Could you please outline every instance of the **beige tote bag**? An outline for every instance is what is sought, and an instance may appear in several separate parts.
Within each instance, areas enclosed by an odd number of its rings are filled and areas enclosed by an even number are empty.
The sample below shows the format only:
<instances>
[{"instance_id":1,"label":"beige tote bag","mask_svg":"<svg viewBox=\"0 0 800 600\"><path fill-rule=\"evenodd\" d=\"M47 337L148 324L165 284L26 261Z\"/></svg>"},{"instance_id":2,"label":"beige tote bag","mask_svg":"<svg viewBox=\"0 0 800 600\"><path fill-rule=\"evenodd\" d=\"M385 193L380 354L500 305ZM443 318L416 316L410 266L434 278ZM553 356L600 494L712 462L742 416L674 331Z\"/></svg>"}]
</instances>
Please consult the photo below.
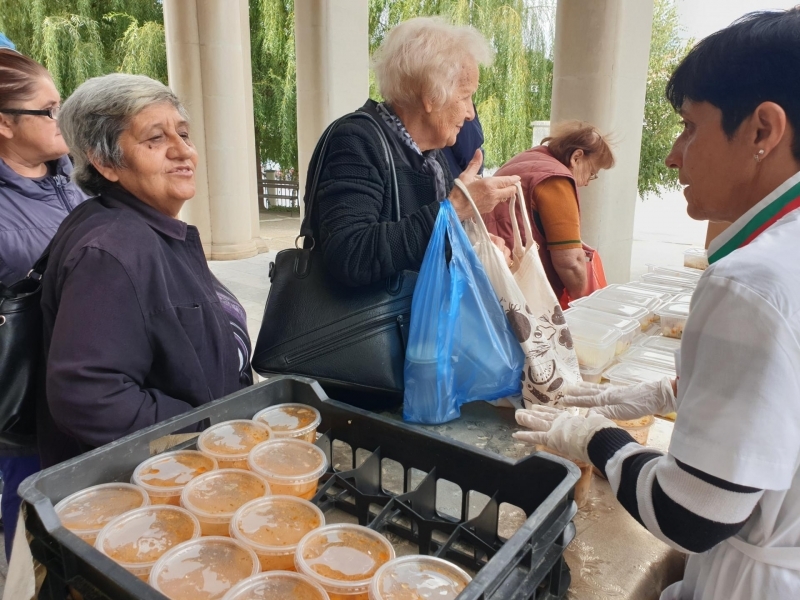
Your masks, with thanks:
<instances>
[{"instance_id":1,"label":"beige tote bag","mask_svg":"<svg viewBox=\"0 0 800 600\"><path fill-rule=\"evenodd\" d=\"M475 215L464 223L464 227L484 267L515 334L526 355L526 365L523 373L522 394L525 405L553 403L561 398L563 386L580 381L579 366L565 318L544 271L533 236L521 186L517 183L517 196L508 202L515 242L513 267L509 268L502 253L494 244L473 200L464 184L456 178L455 183L468 199ZM521 205L528 246L523 246L516 217L515 207L517 199Z\"/></svg>"}]
</instances>

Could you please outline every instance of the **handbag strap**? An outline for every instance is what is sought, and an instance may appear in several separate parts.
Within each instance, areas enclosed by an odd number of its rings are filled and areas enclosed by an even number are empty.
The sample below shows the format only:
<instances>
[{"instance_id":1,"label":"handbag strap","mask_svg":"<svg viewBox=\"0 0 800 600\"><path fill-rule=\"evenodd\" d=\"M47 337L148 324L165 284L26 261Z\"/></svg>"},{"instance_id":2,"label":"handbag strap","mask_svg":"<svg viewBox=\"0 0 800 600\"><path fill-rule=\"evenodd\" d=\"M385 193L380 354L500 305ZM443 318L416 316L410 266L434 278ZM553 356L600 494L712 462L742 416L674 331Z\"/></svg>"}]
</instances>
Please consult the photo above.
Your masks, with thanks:
<instances>
[{"instance_id":1,"label":"handbag strap","mask_svg":"<svg viewBox=\"0 0 800 600\"><path fill-rule=\"evenodd\" d=\"M352 118L366 119L377 133L383 150L385 159L389 166L391 181L391 189L393 213L392 217L394 221L400 221L399 191L394 161L384 131L373 117L364 111L355 111L336 120L326 129L316 147L312 159L312 164L316 158L314 173L310 185L305 194L305 203L306 209L304 219L301 225L300 234L296 239L296 243L302 237L312 239L311 249L314 249L315 242L311 225L311 219L318 189L319 180L322 170L323 162L332 133L340 123Z\"/></svg>"}]
</instances>

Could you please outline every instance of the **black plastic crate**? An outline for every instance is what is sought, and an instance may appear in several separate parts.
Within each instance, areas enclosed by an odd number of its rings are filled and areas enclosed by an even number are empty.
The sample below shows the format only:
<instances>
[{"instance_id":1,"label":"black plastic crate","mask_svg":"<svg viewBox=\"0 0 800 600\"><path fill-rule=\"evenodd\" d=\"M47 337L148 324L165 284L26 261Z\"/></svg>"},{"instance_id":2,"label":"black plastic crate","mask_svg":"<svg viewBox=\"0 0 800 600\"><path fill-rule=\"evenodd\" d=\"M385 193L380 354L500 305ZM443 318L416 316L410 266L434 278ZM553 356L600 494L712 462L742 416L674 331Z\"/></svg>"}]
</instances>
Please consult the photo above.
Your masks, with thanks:
<instances>
[{"instance_id":1,"label":"black plastic crate","mask_svg":"<svg viewBox=\"0 0 800 600\"><path fill-rule=\"evenodd\" d=\"M572 493L580 473L573 463L548 454L534 454L517 461L330 399L315 381L300 377L280 376L129 436L41 472L25 480L18 491L26 506L25 526L32 536L31 553L49 570L39 598L63 600L66 584L80 592L85 600L166 600L165 597L62 527L53 507L58 501L75 492L100 483L129 480L135 467L150 456L150 442L204 421L211 424L235 418L250 418L262 408L281 403L300 402L316 407L322 415L318 444L330 458L341 458L342 442L352 448L351 468L326 472L314 500L325 512L336 508L356 517L359 523L411 543L418 552L447 558L476 573L470 585L459 596L459 600L546 600L564 598L571 579L562 554L576 532L572 520L576 511ZM528 518L507 541L498 535L498 514L502 502L520 508ZM437 511L437 487L441 480L461 490L461 518ZM402 464L402 489L388 493L381 470L386 460ZM476 516L469 512L471 491L487 496L488 500ZM176 447L194 446L193 440ZM412 481L414 472L422 482Z\"/></svg>"}]
</instances>

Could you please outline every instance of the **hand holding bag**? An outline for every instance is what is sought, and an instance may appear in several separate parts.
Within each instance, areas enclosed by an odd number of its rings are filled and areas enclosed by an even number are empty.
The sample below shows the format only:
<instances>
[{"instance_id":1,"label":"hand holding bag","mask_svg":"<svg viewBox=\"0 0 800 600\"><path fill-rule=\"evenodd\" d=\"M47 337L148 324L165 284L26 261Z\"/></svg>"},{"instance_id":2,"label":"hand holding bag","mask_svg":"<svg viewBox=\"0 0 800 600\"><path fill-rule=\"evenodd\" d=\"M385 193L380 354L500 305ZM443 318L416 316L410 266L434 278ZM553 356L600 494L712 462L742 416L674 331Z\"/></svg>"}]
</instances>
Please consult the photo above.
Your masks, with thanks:
<instances>
[{"instance_id":1,"label":"hand holding bag","mask_svg":"<svg viewBox=\"0 0 800 600\"><path fill-rule=\"evenodd\" d=\"M463 183L456 179L456 183L472 205L475 217L464 224L482 263L526 357L526 364L522 382L522 395L526 405L551 403L561 398L563 385L580 382L580 373L571 335L564 316L543 268L534 239L521 187L517 183L517 195L508 204L515 241L514 254L514 272L509 268L501 252L492 242L487 229L469 193ZM523 247L514 204L518 200L522 203L521 209L528 245Z\"/></svg>"},{"instance_id":2,"label":"hand holding bag","mask_svg":"<svg viewBox=\"0 0 800 600\"><path fill-rule=\"evenodd\" d=\"M403 271L383 281L360 287L350 287L333 278L324 264L310 225L324 159L330 136L339 123L346 119L363 119L377 131L385 160L389 164L394 221L400 221L399 194L393 159L383 132L377 122L367 113L355 112L336 121L326 130L317 145L311 163L315 167L305 199L305 215L298 238L305 237L305 247L280 251L270 269L271 286L252 362L253 367L259 374L297 374L315 378L332 397L368 409L377 409L401 402L403 391L403 365L412 298L417 276L413 271Z\"/></svg>"},{"instance_id":3,"label":"hand holding bag","mask_svg":"<svg viewBox=\"0 0 800 600\"><path fill-rule=\"evenodd\" d=\"M461 404L477 400L492 400L519 393L524 356L499 303L482 265L475 254L450 202L446 199L441 205L419 275L418 284L413 297L409 343L405 364L404 419L411 422L429 424L443 423L459 417ZM450 241L451 255L448 263L446 253L446 240Z\"/></svg>"}]
</instances>

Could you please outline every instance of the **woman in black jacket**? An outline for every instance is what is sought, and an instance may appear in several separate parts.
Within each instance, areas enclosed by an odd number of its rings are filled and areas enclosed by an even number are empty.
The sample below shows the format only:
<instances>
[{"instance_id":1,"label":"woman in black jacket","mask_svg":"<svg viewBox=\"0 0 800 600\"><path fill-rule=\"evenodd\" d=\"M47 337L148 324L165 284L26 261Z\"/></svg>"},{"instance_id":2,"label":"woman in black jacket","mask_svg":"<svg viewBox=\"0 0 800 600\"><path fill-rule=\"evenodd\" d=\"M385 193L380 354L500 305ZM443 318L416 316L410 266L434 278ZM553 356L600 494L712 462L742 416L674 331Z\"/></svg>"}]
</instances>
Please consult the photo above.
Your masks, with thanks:
<instances>
[{"instance_id":1,"label":"woman in black jacket","mask_svg":"<svg viewBox=\"0 0 800 600\"><path fill-rule=\"evenodd\" d=\"M405 269L419 270L425 253L441 201L448 197L462 220L472 216L472 211L462 193L453 186L453 176L458 176L467 186L481 213L490 213L497 203L514 195L517 176L480 179L477 174L483 160L479 150L464 173L452 175L441 149L454 143L462 125L475 117L472 97L478 86L478 65L491 63L492 52L486 40L472 27L455 27L438 18L415 18L397 25L389 34L375 57L374 68L383 102L368 101L360 110L371 115L385 131L395 163L399 192L400 220L393 219L390 171L377 133L366 119L351 119L339 124L331 136L322 167L311 223L316 242L321 244L325 264L333 276L350 287L377 282ZM502 239L496 238L496 243L504 250ZM316 164L311 164L308 171L313 174Z\"/></svg>"}]
</instances>

